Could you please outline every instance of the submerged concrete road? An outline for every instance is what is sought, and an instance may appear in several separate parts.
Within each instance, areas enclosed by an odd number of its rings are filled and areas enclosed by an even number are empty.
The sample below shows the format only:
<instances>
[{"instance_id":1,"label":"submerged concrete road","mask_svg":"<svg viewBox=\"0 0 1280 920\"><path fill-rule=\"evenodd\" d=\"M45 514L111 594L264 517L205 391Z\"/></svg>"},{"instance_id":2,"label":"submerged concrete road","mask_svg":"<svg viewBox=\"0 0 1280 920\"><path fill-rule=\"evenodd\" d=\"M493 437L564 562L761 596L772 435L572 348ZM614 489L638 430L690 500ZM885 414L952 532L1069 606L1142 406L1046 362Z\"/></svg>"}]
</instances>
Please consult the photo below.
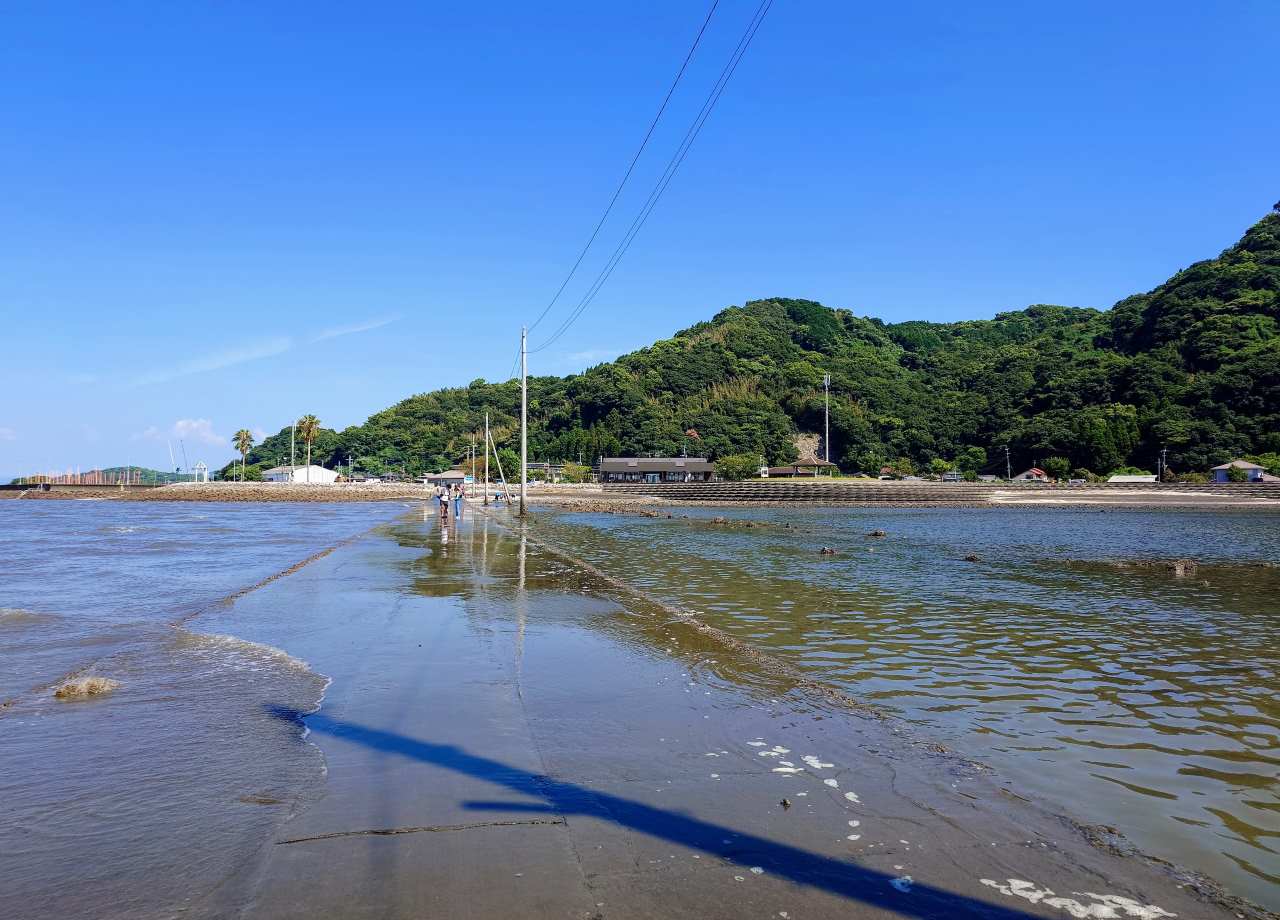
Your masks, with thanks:
<instances>
[{"instance_id":1,"label":"submerged concrete road","mask_svg":"<svg viewBox=\"0 0 1280 920\"><path fill-rule=\"evenodd\" d=\"M1092 841L1074 825L1028 803L964 760L908 738L906 731L765 673L676 618L624 608L587 575L483 517L465 520L446 535L430 513L360 540L237 602L244 615L305 618L295 654L333 679L320 711L307 715L265 703L279 718L297 723L298 743L318 745L328 766L321 796L280 827L253 878L233 883L252 892L238 910L247 917L366 918L969 918L1209 918L1264 915L1243 904L1225 906L1195 892L1196 882L1138 856L1119 856L1104 834Z\"/></svg>"}]
</instances>

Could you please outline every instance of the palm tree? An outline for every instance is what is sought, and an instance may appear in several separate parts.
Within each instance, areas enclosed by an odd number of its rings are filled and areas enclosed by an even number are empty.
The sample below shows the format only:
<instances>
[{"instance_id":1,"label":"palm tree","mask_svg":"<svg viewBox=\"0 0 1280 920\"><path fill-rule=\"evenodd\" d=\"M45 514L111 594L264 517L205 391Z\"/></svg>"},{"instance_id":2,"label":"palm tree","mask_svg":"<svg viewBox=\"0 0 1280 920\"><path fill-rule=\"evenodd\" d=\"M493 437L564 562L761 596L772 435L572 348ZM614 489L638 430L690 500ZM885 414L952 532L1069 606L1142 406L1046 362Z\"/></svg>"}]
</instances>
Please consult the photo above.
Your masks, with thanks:
<instances>
[{"instance_id":1,"label":"palm tree","mask_svg":"<svg viewBox=\"0 0 1280 920\"><path fill-rule=\"evenodd\" d=\"M233 440L235 446L242 456L241 480L243 483L245 476L245 465L247 454L253 446L254 440L253 436L249 430L245 429L241 429L235 433Z\"/></svg>"},{"instance_id":2,"label":"palm tree","mask_svg":"<svg viewBox=\"0 0 1280 920\"><path fill-rule=\"evenodd\" d=\"M303 439L306 446L306 453L307 471L306 480L309 484L309 470L311 463L311 446L320 431L320 422L316 416L309 414L299 419L296 425L298 435Z\"/></svg>"}]
</instances>

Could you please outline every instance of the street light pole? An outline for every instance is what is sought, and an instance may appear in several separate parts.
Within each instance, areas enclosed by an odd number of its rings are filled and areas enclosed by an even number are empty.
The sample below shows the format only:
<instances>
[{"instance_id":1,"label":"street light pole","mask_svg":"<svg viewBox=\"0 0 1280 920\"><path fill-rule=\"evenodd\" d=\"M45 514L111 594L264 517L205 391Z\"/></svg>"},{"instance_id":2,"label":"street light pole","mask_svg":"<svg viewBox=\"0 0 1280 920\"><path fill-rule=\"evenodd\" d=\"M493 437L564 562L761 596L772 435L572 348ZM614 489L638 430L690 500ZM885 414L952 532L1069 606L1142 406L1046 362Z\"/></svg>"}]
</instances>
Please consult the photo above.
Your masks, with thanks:
<instances>
[{"instance_id":1,"label":"street light pole","mask_svg":"<svg viewBox=\"0 0 1280 920\"><path fill-rule=\"evenodd\" d=\"M824 460L829 463L830 459L829 428L829 389L831 377L829 373L823 374L824 396Z\"/></svg>"},{"instance_id":2,"label":"street light pole","mask_svg":"<svg viewBox=\"0 0 1280 920\"><path fill-rule=\"evenodd\" d=\"M483 503L486 506L489 502L489 443L490 439L489 430L489 415L486 410L485 417L485 428L484 449L485 453L484 466Z\"/></svg>"}]
</instances>

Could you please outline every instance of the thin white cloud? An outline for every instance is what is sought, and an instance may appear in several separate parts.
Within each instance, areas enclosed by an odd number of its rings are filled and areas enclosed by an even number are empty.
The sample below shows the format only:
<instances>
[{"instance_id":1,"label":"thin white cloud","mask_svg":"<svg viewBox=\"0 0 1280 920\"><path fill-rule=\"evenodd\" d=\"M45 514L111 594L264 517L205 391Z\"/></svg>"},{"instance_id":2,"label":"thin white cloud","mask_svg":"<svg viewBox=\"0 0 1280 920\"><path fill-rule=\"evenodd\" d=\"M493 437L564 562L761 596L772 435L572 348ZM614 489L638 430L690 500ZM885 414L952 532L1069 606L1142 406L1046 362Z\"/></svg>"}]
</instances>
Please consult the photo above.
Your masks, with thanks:
<instances>
[{"instance_id":1,"label":"thin white cloud","mask_svg":"<svg viewBox=\"0 0 1280 920\"><path fill-rule=\"evenodd\" d=\"M17 434L12 428L4 427L0 427L0 441L13 441L17 440Z\"/></svg>"},{"instance_id":2,"label":"thin white cloud","mask_svg":"<svg viewBox=\"0 0 1280 920\"><path fill-rule=\"evenodd\" d=\"M372 330L386 326L397 321L402 317L396 315L340 326L336 326L323 330L312 337L311 342L316 342Z\"/></svg>"},{"instance_id":3,"label":"thin white cloud","mask_svg":"<svg viewBox=\"0 0 1280 920\"><path fill-rule=\"evenodd\" d=\"M151 426L133 436L133 440L148 440L160 442L171 441L191 441L192 443L222 446L228 444L228 439L214 431L212 422L208 419L178 419L167 429L163 430L155 426Z\"/></svg>"},{"instance_id":4,"label":"thin white cloud","mask_svg":"<svg viewBox=\"0 0 1280 920\"><path fill-rule=\"evenodd\" d=\"M244 363L280 355L296 347L300 341L290 336L277 336L201 355L181 363L144 372L129 381L131 387L153 385L192 375L223 369ZM325 329L304 340L309 344L380 328L399 320L401 316L395 315ZM82 374L72 378L87 383L95 379L92 375Z\"/></svg>"},{"instance_id":5,"label":"thin white cloud","mask_svg":"<svg viewBox=\"0 0 1280 920\"><path fill-rule=\"evenodd\" d=\"M281 354L293 347L294 343L291 338L282 336L206 354L167 368L156 369L136 377L130 382L131 386L142 386L164 382L191 375L220 369Z\"/></svg>"}]
</instances>

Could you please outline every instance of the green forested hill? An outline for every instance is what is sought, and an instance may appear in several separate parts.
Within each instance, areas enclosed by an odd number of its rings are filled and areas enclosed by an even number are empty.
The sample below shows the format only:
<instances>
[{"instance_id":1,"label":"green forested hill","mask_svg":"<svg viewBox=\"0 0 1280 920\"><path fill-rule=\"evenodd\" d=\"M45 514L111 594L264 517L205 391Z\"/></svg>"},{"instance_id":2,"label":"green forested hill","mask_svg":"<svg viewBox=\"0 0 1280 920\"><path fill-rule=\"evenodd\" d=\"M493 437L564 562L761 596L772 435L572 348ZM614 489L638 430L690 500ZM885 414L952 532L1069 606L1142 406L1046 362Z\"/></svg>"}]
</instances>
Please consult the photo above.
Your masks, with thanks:
<instances>
[{"instance_id":1,"label":"green forested hill","mask_svg":"<svg viewBox=\"0 0 1280 920\"><path fill-rule=\"evenodd\" d=\"M1167 447L1172 469L1201 470L1231 457L1280 450L1280 215L1272 212L1219 257L1194 264L1151 292L1127 298L1108 311L1041 305L975 322L888 324L805 300L767 299L729 308L667 340L574 376L530 378L532 459L592 460L602 454L761 454L772 463L794 458L794 435L822 431L822 374L831 373L831 456L847 471L957 459L968 468L1004 469L1004 444L1020 469L1053 456L1098 473L1131 464L1153 470L1159 448ZM488 409L499 445L516 445L519 383L476 382L411 397L342 432L323 431L312 455L329 466L352 455L358 467L374 471L403 464L413 473L459 460ZM287 429L253 450L249 461L271 463L289 455Z\"/></svg>"}]
</instances>

